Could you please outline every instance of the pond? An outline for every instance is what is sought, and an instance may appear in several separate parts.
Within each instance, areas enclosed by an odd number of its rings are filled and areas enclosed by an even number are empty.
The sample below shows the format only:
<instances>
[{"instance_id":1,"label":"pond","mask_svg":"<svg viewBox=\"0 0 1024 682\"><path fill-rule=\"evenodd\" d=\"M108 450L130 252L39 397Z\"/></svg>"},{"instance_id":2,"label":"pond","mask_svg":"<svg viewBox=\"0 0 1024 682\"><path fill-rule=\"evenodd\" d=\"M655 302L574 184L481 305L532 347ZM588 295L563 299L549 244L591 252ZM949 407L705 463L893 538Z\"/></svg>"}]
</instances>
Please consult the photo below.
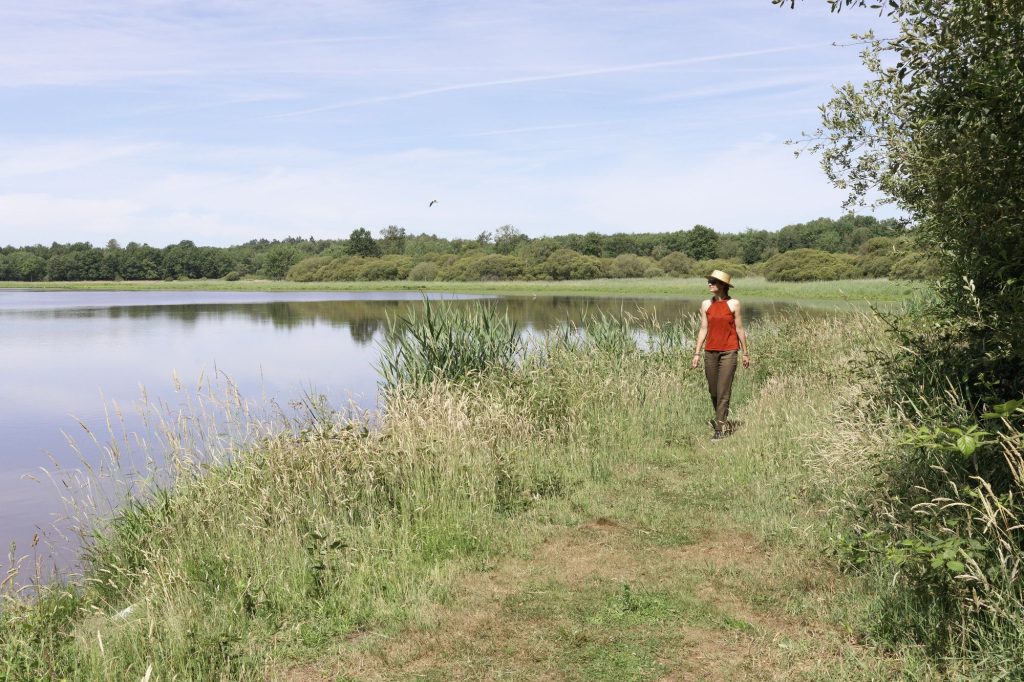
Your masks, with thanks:
<instances>
[{"instance_id":1,"label":"pond","mask_svg":"<svg viewBox=\"0 0 1024 682\"><path fill-rule=\"evenodd\" d=\"M162 405L172 411L205 386L228 383L251 403L286 411L295 403L322 395L331 406L351 405L368 410L376 408L378 348L389 317L406 314L411 307L422 305L422 294L395 292L112 292L0 290L0 352L4 360L0 395L0 542L16 544L15 555L58 564L69 560L47 544L69 546L55 526L67 532L66 510L61 498L67 491L53 472L98 467L106 445L128 432L145 434L149 426L141 414L141 404ZM665 321L696 313L700 298L606 298L526 296L491 298L527 331L543 331L568 322L579 324L590 311L636 314L642 308ZM794 303L745 303L747 321L797 307ZM478 296L434 294L430 297L464 301ZM0 580L10 562L5 556L0 559Z\"/></svg>"}]
</instances>

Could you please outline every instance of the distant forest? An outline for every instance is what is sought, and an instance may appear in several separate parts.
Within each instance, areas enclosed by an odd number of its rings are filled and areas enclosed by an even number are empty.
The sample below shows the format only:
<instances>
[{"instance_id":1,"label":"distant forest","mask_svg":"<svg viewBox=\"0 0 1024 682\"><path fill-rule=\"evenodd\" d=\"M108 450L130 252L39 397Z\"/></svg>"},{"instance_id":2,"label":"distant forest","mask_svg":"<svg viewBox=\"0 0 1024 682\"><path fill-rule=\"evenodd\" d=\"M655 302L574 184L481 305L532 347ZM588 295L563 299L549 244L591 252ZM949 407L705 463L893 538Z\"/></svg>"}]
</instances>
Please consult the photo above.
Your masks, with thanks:
<instances>
[{"instance_id":1,"label":"distant forest","mask_svg":"<svg viewBox=\"0 0 1024 682\"><path fill-rule=\"evenodd\" d=\"M786 226L776 231L750 230L740 233L721 233L700 224L688 230L658 233L576 234L530 238L509 224L471 239L447 239L429 234L408 234L404 228L392 225L380 230L376 237L364 227L353 230L348 239L287 238L282 240L260 239L229 247L198 246L187 240L162 248L131 242L123 246L113 239L101 248L86 242L18 247L7 246L0 249L0 280L32 282L43 281L221 279L255 278L318 281L576 279L611 277L701 276L714 266L737 275L760 274L770 279L842 279L864 277L921 278L931 276L930 259L915 248L912 236L898 221L851 214L836 220L824 218Z\"/></svg>"}]
</instances>

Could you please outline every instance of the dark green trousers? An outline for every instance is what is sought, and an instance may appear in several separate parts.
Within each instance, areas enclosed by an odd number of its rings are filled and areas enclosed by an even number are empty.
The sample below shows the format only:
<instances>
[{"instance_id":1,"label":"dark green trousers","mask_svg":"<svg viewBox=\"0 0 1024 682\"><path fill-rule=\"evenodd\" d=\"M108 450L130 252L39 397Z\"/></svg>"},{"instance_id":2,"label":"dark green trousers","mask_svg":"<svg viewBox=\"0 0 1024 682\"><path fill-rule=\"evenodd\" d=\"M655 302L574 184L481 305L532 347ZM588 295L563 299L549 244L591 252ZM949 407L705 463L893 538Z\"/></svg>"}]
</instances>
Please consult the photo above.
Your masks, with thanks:
<instances>
[{"instance_id":1,"label":"dark green trousers","mask_svg":"<svg viewBox=\"0 0 1024 682\"><path fill-rule=\"evenodd\" d=\"M715 411L715 417L718 430L725 430L727 425L732 385L737 366L738 351L704 351L704 364L710 397Z\"/></svg>"}]
</instances>

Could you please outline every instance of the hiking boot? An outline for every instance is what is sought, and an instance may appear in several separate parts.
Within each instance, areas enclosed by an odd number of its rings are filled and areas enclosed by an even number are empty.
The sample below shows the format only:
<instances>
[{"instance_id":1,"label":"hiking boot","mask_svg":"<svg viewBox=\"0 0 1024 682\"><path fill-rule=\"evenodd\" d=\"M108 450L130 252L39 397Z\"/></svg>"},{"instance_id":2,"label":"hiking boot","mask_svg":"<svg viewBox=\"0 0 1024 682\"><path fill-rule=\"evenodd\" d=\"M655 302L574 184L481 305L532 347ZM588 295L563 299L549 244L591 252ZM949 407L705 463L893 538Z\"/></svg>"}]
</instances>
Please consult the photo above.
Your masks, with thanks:
<instances>
[{"instance_id":1,"label":"hiking boot","mask_svg":"<svg viewBox=\"0 0 1024 682\"><path fill-rule=\"evenodd\" d=\"M712 441L716 441L724 439L725 436L721 430L715 430L715 431L711 438Z\"/></svg>"}]
</instances>

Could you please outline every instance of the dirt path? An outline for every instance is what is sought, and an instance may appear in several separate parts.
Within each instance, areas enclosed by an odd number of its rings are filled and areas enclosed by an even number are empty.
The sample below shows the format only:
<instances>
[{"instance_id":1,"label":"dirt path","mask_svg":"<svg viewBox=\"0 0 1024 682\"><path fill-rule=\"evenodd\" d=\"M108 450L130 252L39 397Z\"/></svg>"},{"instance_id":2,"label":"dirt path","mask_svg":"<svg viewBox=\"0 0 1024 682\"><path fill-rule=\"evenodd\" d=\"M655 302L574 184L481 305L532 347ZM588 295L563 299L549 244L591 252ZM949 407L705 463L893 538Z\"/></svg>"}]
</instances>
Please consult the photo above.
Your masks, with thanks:
<instances>
[{"instance_id":1,"label":"dirt path","mask_svg":"<svg viewBox=\"0 0 1024 682\"><path fill-rule=\"evenodd\" d=\"M685 461L668 462L633 483L636 490L645 490L662 506L661 523L676 524L677 532L665 533L630 520L629 510L554 532L527 559L504 559L494 570L464 575L449 606L438 608L434 626L389 635L367 632L344 641L331 661L287 670L283 679L304 680L708 680L880 679L885 664L857 645L852 636L828 621L826 604L833 596L835 576L826 562L814 562L797 552L771 549L711 510L696 511L692 498L692 478L684 474L694 462L692 453Z\"/></svg>"}]
</instances>

